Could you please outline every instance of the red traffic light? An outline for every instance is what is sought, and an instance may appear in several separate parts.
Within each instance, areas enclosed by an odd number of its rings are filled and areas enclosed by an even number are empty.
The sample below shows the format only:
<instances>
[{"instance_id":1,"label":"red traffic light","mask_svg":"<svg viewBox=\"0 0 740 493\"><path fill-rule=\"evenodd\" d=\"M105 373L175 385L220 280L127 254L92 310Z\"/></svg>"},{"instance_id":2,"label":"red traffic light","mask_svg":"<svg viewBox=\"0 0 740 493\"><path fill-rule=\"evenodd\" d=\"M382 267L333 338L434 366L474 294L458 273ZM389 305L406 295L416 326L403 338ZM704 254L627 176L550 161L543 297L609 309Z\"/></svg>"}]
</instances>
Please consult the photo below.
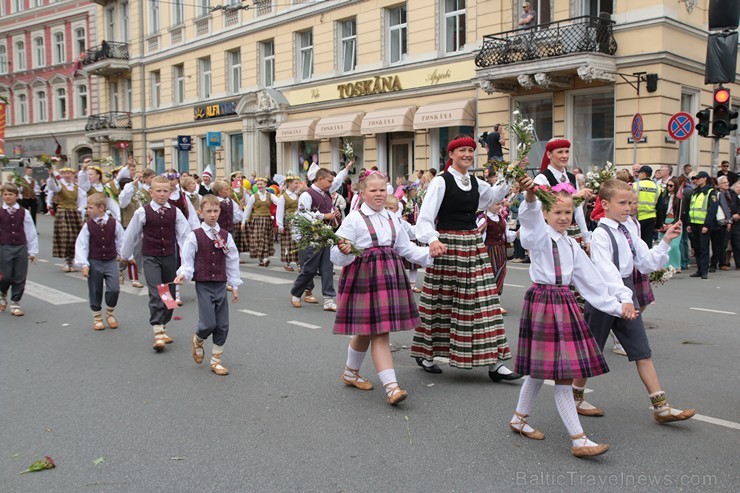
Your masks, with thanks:
<instances>
[{"instance_id":1,"label":"red traffic light","mask_svg":"<svg viewBox=\"0 0 740 493\"><path fill-rule=\"evenodd\" d=\"M730 99L730 90L722 88L715 90L714 95L714 100L715 104L723 104L727 103Z\"/></svg>"}]
</instances>

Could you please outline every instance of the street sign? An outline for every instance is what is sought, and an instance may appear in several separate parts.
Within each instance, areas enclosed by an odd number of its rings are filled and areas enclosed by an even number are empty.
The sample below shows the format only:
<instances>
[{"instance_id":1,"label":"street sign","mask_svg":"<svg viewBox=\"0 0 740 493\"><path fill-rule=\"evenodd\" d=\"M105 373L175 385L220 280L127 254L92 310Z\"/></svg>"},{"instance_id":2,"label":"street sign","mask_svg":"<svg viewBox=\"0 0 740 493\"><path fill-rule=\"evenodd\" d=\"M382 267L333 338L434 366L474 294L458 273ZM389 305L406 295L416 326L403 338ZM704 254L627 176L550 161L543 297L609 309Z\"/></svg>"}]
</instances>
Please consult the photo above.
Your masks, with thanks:
<instances>
[{"instance_id":1,"label":"street sign","mask_svg":"<svg viewBox=\"0 0 740 493\"><path fill-rule=\"evenodd\" d=\"M207 132L207 141L208 147L221 147L222 143L221 134L221 132Z\"/></svg>"},{"instance_id":2,"label":"street sign","mask_svg":"<svg viewBox=\"0 0 740 493\"><path fill-rule=\"evenodd\" d=\"M183 151L191 151L192 147L192 145L191 136L185 136L179 135L177 139L178 150Z\"/></svg>"},{"instance_id":3,"label":"street sign","mask_svg":"<svg viewBox=\"0 0 740 493\"><path fill-rule=\"evenodd\" d=\"M643 136L639 141L635 141L632 137L628 137L627 141L629 145L630 144L634 144L638 143L642 144L643 143L647 143L648 141L647 137Z\"/></svg>"},{"instance_id":4,"label":"street sign","mask_svg":"<svg viewBox=\"0 0 740 493\"><path fill-rule=\"evenodd\" d=\"M669 119L668 128L668 132L671 137L677 141L682 141L687 139L693 135L695 127L694 118L689 113L683 112L678 112Z\"/></svg>"},{"instance_id":5,"label":"street sign","mask_svg":"<svg viewBox=\"0 0 740 493\"><path fill-rule=\"evenodd\" d=\"M642 139L643 134L644 130L644 123L643 118L640 113L636 113L632 119L631 130L631 134L633 139L638 142Z\"/></svg>"}]
</instances>

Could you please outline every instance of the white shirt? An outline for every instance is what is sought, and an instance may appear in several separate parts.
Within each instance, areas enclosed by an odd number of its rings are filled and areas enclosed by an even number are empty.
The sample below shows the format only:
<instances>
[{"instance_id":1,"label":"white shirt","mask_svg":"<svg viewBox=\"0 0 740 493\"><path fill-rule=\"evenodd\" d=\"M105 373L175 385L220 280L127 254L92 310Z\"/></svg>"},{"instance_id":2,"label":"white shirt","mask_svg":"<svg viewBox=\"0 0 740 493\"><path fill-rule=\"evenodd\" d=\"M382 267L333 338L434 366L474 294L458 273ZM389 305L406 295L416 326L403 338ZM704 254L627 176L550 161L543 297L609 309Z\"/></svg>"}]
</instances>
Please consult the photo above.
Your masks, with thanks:
<instances>
[{"instance_id":1,"label":"white shirt","mask_svg":"<svg viewBox=\"0 0 740 493\"><path fill-rule=\"evenodd\" d=\"M194 231L189 232L182 249L181 254L181 266L177 271L177 275L183 275L187 280L191 280L194 274L194 269L195 259L198 249L198 242ZM227 282L235 291L243 282L240 277L239 264L239 254L231 234L228 234L227 241L228 252L226 255L226 272ZM204 222L202 225L202 229L211 240L214 240L220 229L218 223L212 228Z\"/></svg>"},{"instance_id":2,"label":"white shirt","mask_svg":"<svg viewBox=\"0 0 740 493\"><path fill-rule=\"evenodd\" d=\"M138 190L142 189L148 192L150 187L143 183L138 183L138 189L133 182L130 182L125 185L123 189L119 195L119 203L121 208L127 207L131 202L135 194ZM142 205L147 205L145 204L139 204Z\"/></svg>"},{"instance_id":3,"label":"white shirt","mask_svg":"<svg viewBox=\"0 0 740 493\"><path fill-rule=\"evenodd\" d=\"M234 224L241 223L243 219L243 213L238 203L230 198L224 198L218 197L219 202L223 202L225 200L230 200L232 207L232 223ZM203 223L202 227L205 228L205 223Z\"/></svg>"},{"instance_id":4,"label":"white shirt","mask_svg":"<svg viewBox=\"0 0 740 493\"><path fill-rule=\"evenodd\" d=\"M29 256L37 257L39 251L38 234L29 211L24 209L24 217L23 228L26 239L26 244ZM2 202L2 208L9 212L12 209L17 212L20 208L19 204L15 203L12 207Z\"/></svg>"},{"instance_id":5,"label":"white shirt","mask_svg":"<svg viewBox=\"0 0 740 493\"><path fill-rule=\"evenodd\" d=\"M78 208L79 208L83 218L85 217L85 209L87 202L88 190L93 189L98 193L102 193L106 195L106 210L119 222L121 219L120 205L112 198L105 194L105 187L103 183L92 184L89 179L89 175L85 170L81 170L78 174Z\"/></svg>"},{"instance_id":6,"label":"white shirt","mask_svg":"<svg viewBox=\"0 0 740 493\"><path fill-rule=\"evenodd\" d=\"M584 298L598 310L618 317L622 315L621 302L632 302L632 293L623 283L621 278L607 282L599 271L574 239L556 231L545 222L539 200L532 203L523 201L519 209L519 219L521 224L520 239L523 248L529 250L531 262L529 269L530 277L534 283L556 285L552 240L557 244L560 262L562 282L565 286L573 284Z\"/></svg>"},{"instance_id":7,"label":"white shirt","mask_svg":"<svg viewBox=\"0 0 740 493\"><path fill-rule=\"evenodd\" d=\"M258 192L250 195L247 201L243 216L242 217L242 223L246 223L249 219L254 206L256 200L256 196L259 196L261 201L265 201L269 198L272 204L279 206L279 199L273 194L266 191L262 192Z\"/></svg>"},{"instance_id":8,"label":"white shirt","mask_svg":"<svg viewBox=\"0 0 740 493\"><path fill-rule=\"evenodd\" d=\"M88 226L88 222L85 222L75 242L75 257L74 262L77 266L82 267L89 266L89 256L90 234ZM121 249L123 242L124 230L120 222L116 221L115 236L115 241L116 255L120 256ZM112 220L107 211L102 217L103 225L107 224L107 220Z\"/></svg>"},{"instance_id":9,"label":"white shirt","mask_svg":"<svg viewBox=\"0 0 740 493\"><path fill-rule=\"evenodd\" d=\"M276 215L276 221L278 228L284 228L285 204L285 200L284 196L287 195L293 200L297 200L297 193L286 190L278 199Z\"/></svg>"},{"instance_id":10,"label":"white shirt","mask_svg":"<svg viewBox=\"0 0 740 493\"><path fill-rule=\"evenodd\" d=\"M143 206L136 210L130 222L128 227L125 231L123 243L121 250L121 257L125 259L132 259L135 246L142 241L143 229L146 223L146 212ZM175 208L176 212L176 239L178 246L182 249L184 243L190 230L190 225L182 213L179 208ZM168 208L172 207L169 203L165 203L163 207L153 200L149 204L156 213L162 207Z\"/></svg>"},{"instance_id":11,"label":"white shirt","mask_svg":"<svg viewBox=\"0 0 740 493\"><path fill-rule=\"evenodd\" d=\"M444 179L441 175L434 178L430 183L425 194L417 220L416 229L417 239L423 243L429 244L437 240L439 235L435 224L446 190L446 184ZM478 209L485 210L493 204L504 199L510 190L510 186L503 181L492 186L468 173L469 177L477 180L479 197ZM464 191L470 191L472 187L470 183L466 186L462 182L463 175L450 166L447 172L451 173L458 187Z\"/></svg>"},{"instance_id":12,"label":"white shirt","mask_svg":"<svg viewBox=\"0 0 740 493\"><path fill-rule=\"evenodd\" d=\"M411 263L421 265L425 267L433 264L433 260L429 253L429 247L420 247L410 241L405 229L396 215L390 214L384 209L377 212L370 208L367 204L363 204L358 212L353 210L345 219L337 231L337 235L349 241L357 248L363 250L373 246L372 240L366 224L360 213L360 211L367 216L375 229L378 242L378 246L391 246L392 232L389 220L393 221L396 233L396 239L394 249L398 254L407 259ZM341 252L338 247L333 246L330 253L331 260L335 265L344 266L351 264L357 257L351 254L346 255Z\"/></svg>"},{"instance_id":13,"label":"white shirt","mask_svg":"<svg viewBox=\"0 0 740 493\"><path fill-rule=\"evenodd\" d=\"M501 220L501 216L499 214L495 214L487 210L484 217L479 218L476 222L477 226L480 227L486 223L486 219L489 218L494 222L498 222ZM506 238L505 238L507 243L511 243L515 240L517 235L516 231L512 231L507 228L505 232ZM484 243L487 236L487 229L482 232L482 239Z\"/></svg>"},{"instance_id":14,"label":"white shirt","mask_svg":"<svg viewBox=\"0 0 740 493\"><path fill-rule=\"evenodd\" d=\"M184 196L186 205L188 209L188 216L186 219L190 226L191 230L194 230L200 227L201 224L196 211L194 207L190 201ZM170 195L170 199L174 201L179 200L180 196L180 190L179 185Z\"/></svg>"},{"instance_id":15,"label":"white shirt","mask_svg":"<svg viewBox=\"0 0 740 493\"><path fill-rule=\"evenodd\" d=\"M56 194L58 194L62 191L62 187L66 188L69 191L74 192L76 184L68 182L60 177L57 179L57 175L52 175L47 182L47 188ZM84 217L84 211L86 203L86 194L81 192L78 186L77 199L77 203L76 203L78 211L81 211L82 217Z\"/></svg>"},{"instance_id":16,"label":"white shirt","mask_svg":"<svg viewBox=\"0 0 740 493\"><path fill-rule=\"evenodd\" d=\"M574 215L574 219L579 228L585 242L588 243L591 241L591 236L592 234L588 229L584 212L583 202L581 205L575 208ZM567 176L567 172L565 170L561 172L551 165L548 165L547 169L551 171L556 180L560 183L563 183L560 178L565 177L565 183L570 183ZM536 185L545 185L550 186L549 182L546 176L540 173L533 180ZM577 179L575 189L580 190Z\"/></svg>"}]
</instances>

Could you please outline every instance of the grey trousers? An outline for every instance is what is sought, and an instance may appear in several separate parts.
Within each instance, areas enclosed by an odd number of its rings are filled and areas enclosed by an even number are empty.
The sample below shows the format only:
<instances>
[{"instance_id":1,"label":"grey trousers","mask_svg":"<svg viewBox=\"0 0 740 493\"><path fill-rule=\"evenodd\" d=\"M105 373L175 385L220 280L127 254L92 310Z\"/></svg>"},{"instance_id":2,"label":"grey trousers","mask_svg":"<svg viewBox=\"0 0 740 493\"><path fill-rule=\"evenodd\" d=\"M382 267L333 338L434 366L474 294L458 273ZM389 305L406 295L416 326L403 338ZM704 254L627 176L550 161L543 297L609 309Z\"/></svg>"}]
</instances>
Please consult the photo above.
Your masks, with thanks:
<instances>
[{"instance_id":1,"label":"grey trousers","mask_svg":"<svg viewBox=\"0 0 740 493\"><path fill-rule=\"evenodd\" d=\"M118 270L118 263L116 259L106 260L100 260L90 259L90 267L88 281L89 303L92 311L101 311L102 305L103 294L105 294L105 303L107 307L114 308L117 304L120 292L120 288Z\"/></svg>"},{"instance_id":2,"label":"grey trousers","mask_svg":"<svg viewBox=\"0 0 740 493\"><path fill-rule=\"evenodd\" d=\"M166 308L159 295L158 288L160 284L172 282L176 275L178 259L176 254L164 257L159 257L143 256L143 268L145 275L149 298L150 325L166 325L171 319L173 311ZM175 297L175 285L170 283L169 288L173 298Z\"/></svg>"},{"instance_id":3,"label":"grey trousers","mask_svg":"<svg viewBox=\"0 0 740 493\"><path fill-rule=\"evenodd\" d=\"M0 280L0 293L6 296L8 291L12 286L11 301L16 303L20 301L24 292L28 267L28 254L27 245L0 245L0 272L2 276Z\"/></svg>"},{"instance_id":4,"label":"grey trousers","mask_svg":"<svg viewBox=\"0 0 740 493\"><path fill-rule=\"evenodd\" d=\"M214 345L223 346L227 338L229 327L229 311L226 287L226 283L222 282L196 282L196 291L198 303L199 317L196 334L201 339L206 339L212 335Z\"/></svg>"},{"instance_id":5,"label":"grey trousers","mask_svg":"<svg viewBox=\"0 0 740 493\"><path fill-rule=\"evenodd\" d=\"M330 259L330 248L324 248L319 250L307 250L299 252L299 262L301 255L305 255L302 265L301 273L297 277L291 290L292 296L301 297L305 290L313 288L313 279L317 271L320 273L322 281L322 295L326 298L332 298L336 297L336 292L334 288L333 271L333 265Z\"/></svg>"}]
</instances>

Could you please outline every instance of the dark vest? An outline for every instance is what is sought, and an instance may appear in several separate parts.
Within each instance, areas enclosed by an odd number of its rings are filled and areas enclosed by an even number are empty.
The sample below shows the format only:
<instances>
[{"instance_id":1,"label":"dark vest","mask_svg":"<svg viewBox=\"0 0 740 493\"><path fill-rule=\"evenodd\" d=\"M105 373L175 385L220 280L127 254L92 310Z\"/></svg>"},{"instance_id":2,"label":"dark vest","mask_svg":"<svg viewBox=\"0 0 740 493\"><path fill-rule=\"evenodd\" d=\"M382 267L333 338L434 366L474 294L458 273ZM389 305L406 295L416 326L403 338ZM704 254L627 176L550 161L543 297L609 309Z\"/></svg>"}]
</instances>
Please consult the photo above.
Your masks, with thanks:
<instances>
[{"instance_id":1,"label":"dark vest","mask_svg":"<svg viewBox=\"0 0 740 493\"><path fill-rule=\"evenodd\" d=\"M116 222L114 218L109 217L105 225L101 227L92 219L87 222L89 234L89 258L97 260L114 260L117 256L115 240Z\"/></svg>"},{"instance_id":2,"label":"dark vest","mask_svg":"<svg viewBox=\"0 0 740 493\"><path fill-rule=\"evenodd\" d=\"M15 211L12 215L4 208L0 207L0 245L25 245L27 240L24 230L24 225L25 209L21 207Z\"/></svg>"},{"instance_id":3,"label":"dark vest","mask_svg":"<svg viewBox=\"0 0 740 493\"><path fill-rule=\"evenodd\" d=\"M553 187L561 183L556 178L550 169L546 169L539 174L546 176L549 183L550 187ZM576 178L572 173L566 171L566 175L568 180L573 187L577 189Z\"/></svg>"},{"instance_id":4,"label":"dark vest","mask_svg":"<svg viewBox=\"0 0 740 493\"><path fill-rule=\"evenodd\" d=\"M227 198L220 202L220 213L217 221L221 229L232 233L234 227L233 218L233 204L231 199Z\"/></svg>"},{"instance_id":5,"label":"dark vest","mask_svg":"<svg viewBox=\"0 0 740 493\"><path fill-rule=\"evenodd\" d=\"M175 255L176 235L176 215L177 209L174 207L162 207L165 211L164 215L160 216L159 212L154 211L151 205L149 203L144 207L146 222L143 229L143 242L142 251L143 255L154 257L162 257Z\"/></svg>"},{"instance_id":6,"label":"dark vest","mask_svg":"<svg viewBox=\"0 0 740 493\"><path fill-rule=\"evenodd\" d=\"M194 231L198 247L195 260L193 280L197 282L227 282L226 267L226 255L222 249L217 249L214 244L212 239L208 237L203 228L199 228ZM229 233L225 230L221 229L218 234L226 244Z\"/></svg>"},{"instance_id":7,"label":"dark vest","mask_svg":"<svg viewBox=\"0 0 740 493\"><path fill-rule=\"evenodd\" d=\"M312 188L309 188L305 191L312 197L312 205L311 210L320 212L326 214L333 212L334 209L333 202L330 195L326 193L322 193L317 191Z\"/></svg>"},{"instance_id":8,"label":"dark vest","mask_svg":"<svg viewBox=\"0 0 740 493\"><path fill-rule=\"evenodd\" d=\"M201 184L198 191L199 195L203 196L211 194L215 194L211 191L213 190L208 189L202 184Z\"/></svg>"},{"instance_id":9,"label":"dark vest","mask_svg":"<svg viewBox=\"0 0 740 493\"><path fill-rule=\"evenodd\" d=\"M463 230L467 231L476 229L476 214L479 202L479 196L477 179L469 174L471 181L471 191L465 191L459 188L454 176L449 172L441 174L445 184L445 193L437 217L438 222L437 225L437 231L446 231Z\"/></svg>"},{"instance_id":10,"label":"dark vest","mask_svg":"<svg viewBox=\"0 0 740 493\"><path fill-rule=\"evenodd\" d=\"M499 222L492 221L486 214L486 219L487 223L485 245L490 246L501 245L506 244L506 237L505 233L508 228L507 223L499 215Z\"/></svg>"},{"instance_id":11,"label":"dark vest","mask_svg":"<svg viewBox=\"0 0 740 493\"><path fill-rule=\"evenodd\" d=\"M188 219L189 213L189 208L183 192L181 191L177 200L168 199L169 204L180 209L186 219Z\"/></svg>"},{"instance_id":12,"label":"dark vest","mask_svg":"<svg viewBox=\"0 0 740 493\"><path fill-rule=\"evenodd\" d=\"M20 180L22 180L22 189L21 187L22 198L27 200L32 199L36 199L35 186L36 182L32 177L30 183L26 182L25 177Z\"/></svg>"}]
</instances>

